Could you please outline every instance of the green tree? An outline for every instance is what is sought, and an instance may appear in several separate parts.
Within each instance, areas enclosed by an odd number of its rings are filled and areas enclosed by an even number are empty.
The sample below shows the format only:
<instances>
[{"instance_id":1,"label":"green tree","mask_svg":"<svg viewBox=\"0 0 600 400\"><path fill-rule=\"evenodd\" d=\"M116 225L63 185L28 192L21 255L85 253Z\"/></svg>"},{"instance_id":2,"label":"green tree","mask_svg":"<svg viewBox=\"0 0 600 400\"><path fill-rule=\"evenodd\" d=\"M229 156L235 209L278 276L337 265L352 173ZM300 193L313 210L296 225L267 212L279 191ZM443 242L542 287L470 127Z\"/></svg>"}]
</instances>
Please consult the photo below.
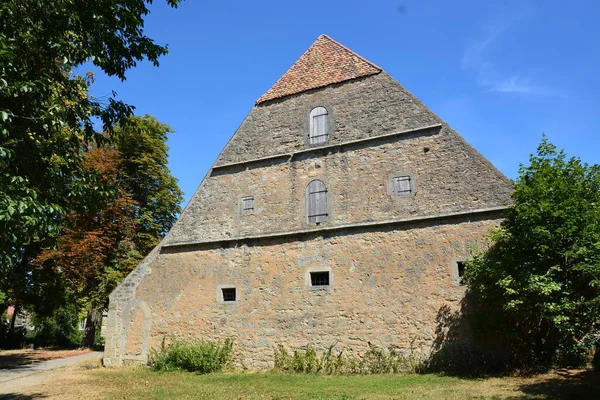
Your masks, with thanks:
<instances>
[{"instance_id":1,"label":"green tree","mask_svg":"<svg viewBox=\"0 0 600 400\"><path fill-rule=\"evenodd\" d=\"M46 279L36 279L31 284L34 293L38 293L39 299L29 299L40 321L51 321L56 309L74 305L82 317L87 315L85 345L93 345L96 324L106 304L108 293L133 267L141 257L134 244L135 232L135 202L125 188L121 187L120 167L122 158L117 150L105 147L99 148L93 147L85 151L84 163L85 168L98 175L97 186L110 195L95 203L93 207L70 212L67 216L56 247L43 250L33 262L34 270L47 274ZM44 286L49 286L54 295L49 296L46 290L42 290ZM48 302L48 298L55 301Z\"/></svg>"},{"instance_id":2,"label":"green tree","mask_svg":"<svg viewBox=\"0 0 600 400\"><path fill-rule=\"evenodd\" d=\"M158 66L158 57L167 53L167 48L157 44L144 34L144 17L152 0L8 0L0 3L0 278L0 307L4 308L7 302L15 302L18 308L31 294L31 281L34 277L31 262L43 247L53 246L61 230L61 225L68 211L88 204L87 198L96 188L92 179L82 169L82 149L92 144L114 140L114 125L133 112L131 107L113 97L100 101L87 94L92 76L78 76L72 72L84 63L90 61L108 75L125 79L127 70L135 66L137 62L146 59ZM101 121L105 135L98 134L93 127L96 120ZM167 0L174 8L180 0Z\"/></svg>"},{"instance_id":3,"label":"green tree","mask_svg":"<svg viewBox=\"0 0 600 400\"><path fill-rule=\"evenodd\" d=\"M68 295L61 299L76 299L81 313L86 316L86 327L82 345L90 346L94 344L95 333L103 310L108 306L108 295L158 242L173 224L181 210L182 193L167 166L168 157L167 134L172 130L151 116L127 118L118 130L119 136L115 146L93 147L85 151L84 164L87 171L97 178L98 193L109 193L93 203L94 207L72 211L68 215L57 247L43 251L37 258L35 263L39 270L54 274ZM42 314L49 315L52 309Z\"/></svg>"},{"instance_id":4,"label":"green tree","mask_svg":"<svg viewBox=\"0 0 600 400\"><path fill-rule=\"evenodd\" d=\"M119 138L116 147L122 156L121 170L124 180L123 184L135 202L136 246L139 252L145 255L152 249L174 224L181 209L179 205L183 200L182 193L177 183L176 178L172 176L168 167L168 148L166 144L168 133L173 132L169 126L158 121L154 117L147 115L143 117L132 117L127 119L118 130Z\"/></svg>"},{"instance_id":5,"label":"green tree","mask_svg":"<svg viewBox=\"0 0 600 400\"><path fill-rule=\"evenodd\" d=\"M486 251L479 254L470 262L466 275L471 290L479 295L485 306L485 329L492 330L507 341L516 362L524 366L571 365L581 363L586 353L600 336L600 166L586 164L575 158L568 159L564 151L557 152L556 148L544 138L527 166L521 166L513 197L514 203L507 212L499 230L493 236L493 245Z\"/></svg>"}]
</instances>

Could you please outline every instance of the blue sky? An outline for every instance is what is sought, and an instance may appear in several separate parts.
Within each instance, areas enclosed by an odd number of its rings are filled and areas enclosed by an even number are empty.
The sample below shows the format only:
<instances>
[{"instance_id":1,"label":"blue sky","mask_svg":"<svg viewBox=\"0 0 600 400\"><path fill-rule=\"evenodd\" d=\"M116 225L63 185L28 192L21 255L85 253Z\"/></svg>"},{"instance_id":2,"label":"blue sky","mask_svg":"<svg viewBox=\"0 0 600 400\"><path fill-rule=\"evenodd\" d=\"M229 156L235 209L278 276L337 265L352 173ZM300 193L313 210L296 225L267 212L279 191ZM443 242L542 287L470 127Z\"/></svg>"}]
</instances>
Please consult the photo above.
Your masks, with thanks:
<instances>
[{"instance_id":1,"label":"blue sky","mask_svg":"<svg viewBox=\"0 0 600 400\"><path fill-rule=\"evenodd\" d=\"M589 163L600 163L600 26L597 22L600 6L599 1L432 1L428 0L303 2L297 1L236 1L210 2L186 0L176 9L169 8L164 1L156 0L146 21L146 33L160 44L168 44L170 52L157 68L146 62L131 70L125 82L96 73L92 94L103 97L115 89L121 99L135 106L137 115L151 114L176 130L169 139L171 172L178 178L187 202L224 146L256 101L293 63L321 33L325 33L382 68L418 97L510 178L516 179L519 163L525 163L545 133L551 142Z\"/></svg>"}]
</instances>

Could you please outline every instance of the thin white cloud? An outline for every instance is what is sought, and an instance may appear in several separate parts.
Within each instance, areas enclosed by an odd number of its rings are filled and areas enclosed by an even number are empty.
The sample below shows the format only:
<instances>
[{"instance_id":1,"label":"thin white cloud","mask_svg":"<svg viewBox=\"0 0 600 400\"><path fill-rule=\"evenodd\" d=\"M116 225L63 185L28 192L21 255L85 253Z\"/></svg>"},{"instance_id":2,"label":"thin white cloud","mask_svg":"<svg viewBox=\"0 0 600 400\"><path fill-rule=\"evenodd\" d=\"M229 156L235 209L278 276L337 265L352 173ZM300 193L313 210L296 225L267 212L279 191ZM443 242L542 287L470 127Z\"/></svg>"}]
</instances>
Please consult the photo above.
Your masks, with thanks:
<instances>
[{"instance_id":1,"label":"thin white cloud","mask_svg":"<svg viewBox=\"0 0 600 400\"><path fill-rule=\"evenodd\" d=\"M546 95L552 94L554 92L548 88L534 84L531 79L522 76L518 74L514 74L507 76L500 74L494 63L486 58L486 51L512 26L520 20L525 17L525 12L508 17L501 17L483 26L484 35L479 39L472 42L463 55L461 62L461 66L464 70L472 72L476 75L477 83L487 91L491 92L506 93Z\"/></svg>"},{"instance_id":2,"label":"thin white cloud","mask_svg":"<svg viewBox=\"0 0 600 400\"><path fill-rule=\"evenodd\" d=\"M494 83L488 90L493 92L508 93L513 93L532 94L536 93L540 94L542 88L536 87L531 84L529 79L524 79L518 76L512 76L505 79Z\"/></svg>"},{"instance_id":3,"label":"thin white cloud","mask_svg":"<svg viewBox=\"0 0 600 400\"><path fill-rule=\"evenodd\" d=\"M474 69L489 68L489 63L485 62L483 58L483 54L487 48L503 34L513 24L518 20L522 18L522 14L520 14L509 18L503 17L499 18L492 22L484 25L483 29L485 36L475 41L468 47L463 56L461 64L464 69Z\"/></svg>"}]
</instances>

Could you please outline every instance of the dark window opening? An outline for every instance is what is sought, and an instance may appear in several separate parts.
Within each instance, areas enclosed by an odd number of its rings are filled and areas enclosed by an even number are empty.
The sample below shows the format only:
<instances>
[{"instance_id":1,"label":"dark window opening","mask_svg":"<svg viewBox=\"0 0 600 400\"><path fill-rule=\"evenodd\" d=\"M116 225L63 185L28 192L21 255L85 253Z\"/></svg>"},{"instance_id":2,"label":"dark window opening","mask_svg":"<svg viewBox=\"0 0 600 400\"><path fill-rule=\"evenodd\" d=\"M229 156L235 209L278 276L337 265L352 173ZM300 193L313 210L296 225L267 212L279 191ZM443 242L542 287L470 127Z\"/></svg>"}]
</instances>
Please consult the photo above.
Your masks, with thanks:
<instances>
[{"instance_id":1,"label":"dark window opening","mask_svg":"<svg viewBox=\"0 0 600 400\"><path fill-rule=\"evenodd\" d=\"M222 292L223 302L235 302L236 300L236 288L221 288Z\"/></svg>"},{"instance_id":2,"label":"dark window opening","mask_svg":"<svg viewBox=\"0 0 600 400\"><path fill-rule=\"evenodd\" d=\"M330 279L329 272L325 271L326 272L312 272L310 273L311 281L311 286L329 286L330 284Z\"/></svg>"},{"instance_id":3,"label":"dark window opening","mask_svg":"<svg viewBox=\"0 0 600 400\"><path fill-rule=\"evenodd\" d=\"M465 271L467 267L464 261L457 261L457 267L458 277L461 284L465 283L463 281Z\"/></svg>"}]
</instances>

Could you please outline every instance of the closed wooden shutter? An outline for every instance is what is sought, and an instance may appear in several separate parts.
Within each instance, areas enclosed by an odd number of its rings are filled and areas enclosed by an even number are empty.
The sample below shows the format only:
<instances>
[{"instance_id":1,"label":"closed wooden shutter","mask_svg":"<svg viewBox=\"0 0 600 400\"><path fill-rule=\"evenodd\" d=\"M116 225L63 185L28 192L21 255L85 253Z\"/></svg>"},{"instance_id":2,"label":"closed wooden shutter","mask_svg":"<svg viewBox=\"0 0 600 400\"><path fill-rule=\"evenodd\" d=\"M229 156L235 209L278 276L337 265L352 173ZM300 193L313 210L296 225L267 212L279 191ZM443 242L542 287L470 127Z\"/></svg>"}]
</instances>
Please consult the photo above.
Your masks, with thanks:
<instances>
[{"instance_id":1,"label":"closed wooden shutter","mask_svg":"<svg viewBox=\"0 0 600 400\"><path fill-rule=\"evenodd\" d=\"M400 176L402 177L397 177L393 178L393 190L394 194L410 194L412 191L411 180L410 176Z\"/></svg>"},{"instance_id":2,"label":"closed wooden shutter","mask_svg":"<svg viewBox=\"0 0 600 400\"><path fill-rule=\"evenodd\" d=\"M307 198L308 206L308 223L311 224L319 223L327 220L328 213L327 210L327 190L325 184L319 180L313 180L308 186L307 190L308 194Z\"/></svg>"},{"instance_id":3,"label":"closed wooden shutter","mask_svg":"<svg viewBox=\"0 0 600 400\"><path fill-rule=\"evenodd\" d=\"M249 215L254 213L255 204L254 197L252 196L246 196L248 197L243 197L241 200L241 214L244 215Z\"/></svg>"},{"instance_id":4,"label":"closed wooden shutter","mask_svg":"<svg viewBox=\"0 0 600 400\"><path fill-rule=\"evenodd\" d=\"M310 114L310 129L309 140L310 144L316 144L323 143L327 142L328 138L328 114L326 108L322 107L315 107Z\"/></svg>"}]
</instances>

